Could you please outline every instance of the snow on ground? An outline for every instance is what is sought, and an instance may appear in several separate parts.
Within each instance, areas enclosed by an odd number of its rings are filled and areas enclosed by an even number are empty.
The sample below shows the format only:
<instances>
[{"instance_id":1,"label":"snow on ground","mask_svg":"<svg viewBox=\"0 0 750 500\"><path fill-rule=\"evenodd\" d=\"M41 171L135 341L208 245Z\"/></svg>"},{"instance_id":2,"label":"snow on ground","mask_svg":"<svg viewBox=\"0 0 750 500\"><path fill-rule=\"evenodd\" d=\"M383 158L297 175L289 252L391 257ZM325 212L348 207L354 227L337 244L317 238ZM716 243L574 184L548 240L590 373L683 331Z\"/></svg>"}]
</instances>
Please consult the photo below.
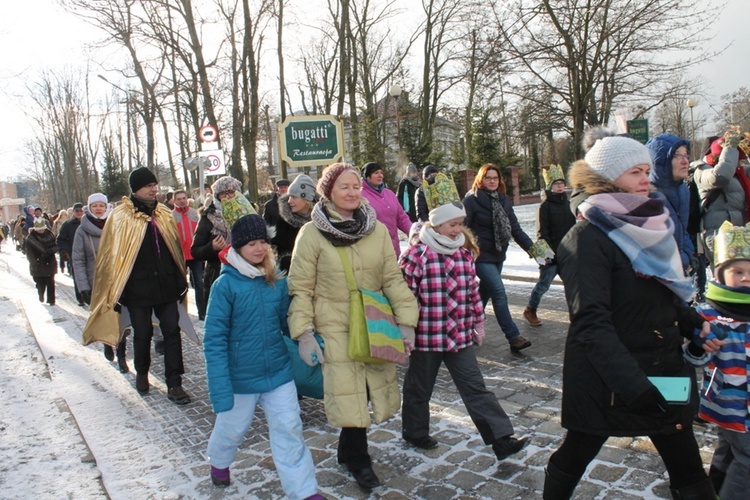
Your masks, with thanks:
<instances>
[{"instance_id":1,"label":"snow on ground","mask_svg":"<svg viewBox=\"0 0 750 500\"><path fill-rule=\"evenodd\" d=\"M187 496L206 478L192 476L190 460L170 438L165 428L171 424L170 416L158 412L133 390L133 375L121 376L97 349L81 346L81 334L86 316L63 286L58 286L57 306L49 306L39 302L25 257L7 240L0 250L0 317L5 319L0 327L3 343L0 361L0 498L106 498L142 498L145 490L151 497L172 498ZM529 278L537 277L537 266L520 248L512 243L505 266L506 274ZM534 240L536 205L517 207L516 212L525 230ZM73 286L70 276L59 274L55 278L59 285ZM151 377L152 391L166 392L161 380ZM168 411L180 412L179 408L170 405Z\"/></svg>"}]
</instances>

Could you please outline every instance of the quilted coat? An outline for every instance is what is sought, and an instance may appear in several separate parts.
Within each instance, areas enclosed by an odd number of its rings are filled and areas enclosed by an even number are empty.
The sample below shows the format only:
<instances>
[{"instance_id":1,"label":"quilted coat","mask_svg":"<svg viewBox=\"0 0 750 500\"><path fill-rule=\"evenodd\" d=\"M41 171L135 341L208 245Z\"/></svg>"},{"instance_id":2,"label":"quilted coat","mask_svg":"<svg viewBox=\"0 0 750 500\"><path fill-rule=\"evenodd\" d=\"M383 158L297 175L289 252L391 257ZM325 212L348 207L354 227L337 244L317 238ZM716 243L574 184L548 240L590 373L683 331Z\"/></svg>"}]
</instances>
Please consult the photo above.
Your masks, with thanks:
<instances>
[{"instance_id":1,"label":"quilted coat","mask_svg":"<svg viewBox=\"0 0 750 500\"><path fill-rule=\"evenodd\" d=\"M303 226L298 235L289 272L288 285L292 300L289 311L289 327L292 338L297 338L307 329L312 327L325 341L325 362L323 366L325 411L330 424L339 427L370 427L368 399L371 403L375 421L379 423L391 417L400 407L400 393L395 365L390 363L378 364L367 364L351 360L348 355L349 327L349 290L342 261L337 250L312 222ZM358 288L381 292L390 300L398 324L416 327L419 313L416 300L407 286L398 267L386 226L378 222L373 232L346 248Z\"/></svg>"},{"instance_id":2,"label":"quilted coat","mask_svg":"<svg viewBox=\"0 0 750 500\"><path fill-rule=\"evenodd\" d=\"M235 394L253 394L269 392L293 379L291 363L282 335L287 331L287 311L289 303L286 280L282 278L273 285L268 285L263 277L251 278L243 275L232 266L224 264L218 279L214 282L207 310L203 343L210 399L214 411L218 413L232 409Z\"/></svg>"}]
</instances>

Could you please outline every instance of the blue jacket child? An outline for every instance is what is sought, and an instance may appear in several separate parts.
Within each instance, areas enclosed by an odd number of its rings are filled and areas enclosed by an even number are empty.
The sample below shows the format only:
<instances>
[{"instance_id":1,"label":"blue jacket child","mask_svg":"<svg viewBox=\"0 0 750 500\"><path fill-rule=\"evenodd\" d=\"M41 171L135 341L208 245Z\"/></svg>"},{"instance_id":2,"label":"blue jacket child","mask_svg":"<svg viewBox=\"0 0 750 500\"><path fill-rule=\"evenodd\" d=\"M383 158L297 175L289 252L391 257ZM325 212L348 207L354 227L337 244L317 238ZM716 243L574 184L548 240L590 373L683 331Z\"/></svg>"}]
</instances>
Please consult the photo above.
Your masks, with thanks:
<instances>
[{"instance_id":1,"label":"blue jacket child","mask_svg":"<svg viewBox=\"0 0 750 500\"><path fill-rule=\"evenodd\" d=\"M210 399L217 417L208 445L207 454L211 464L211 479L216 486L228 486L230 482L229 467L252 421L257 403L262 406L268 423L272 455L285 493L291 500L318 498L313 459L304 441L300 411L290 358L282 336L287 329L287 313L289 302L286 280L278 271L265 222L260 216L253 214L240 218L231 229L232 246L219 253L223 263L219 278L213 283L205 322L204 350Z\"/></svg>"}]
</instances>

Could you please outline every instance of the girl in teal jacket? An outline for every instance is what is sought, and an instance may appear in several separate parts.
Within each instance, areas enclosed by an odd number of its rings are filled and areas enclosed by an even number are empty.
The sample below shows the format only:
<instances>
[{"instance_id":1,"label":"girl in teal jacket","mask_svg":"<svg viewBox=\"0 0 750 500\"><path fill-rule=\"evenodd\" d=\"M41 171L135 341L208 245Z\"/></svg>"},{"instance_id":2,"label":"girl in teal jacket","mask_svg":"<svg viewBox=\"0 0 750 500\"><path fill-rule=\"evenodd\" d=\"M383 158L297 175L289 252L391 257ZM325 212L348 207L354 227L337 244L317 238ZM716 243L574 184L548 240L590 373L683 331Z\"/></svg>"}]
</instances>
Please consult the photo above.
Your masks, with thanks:
<instances>
[{"instance_id":1,"label":"girl in teal jacket","mask_svg":"<svg viewBox=\"0 0 750 500\"><path fill-rule=\"evenodd\" d=\"M300 410L289 357L282 335L287 329L286 315L289 303L286 280L278 273L265 222L259 215L245 215L235 223L231 231L232 245L220 253L223 263L221 274L212 287L205 325L204 350L210 399L217 418L209 441L207 453L211 464L211 479L216 486L229 486L229 467L244 436L251 425L257 403L263 407L269 428L272 456L286 495L291 499L319 499L313 461L303 437Z\"/></svg>"}]
</instances>

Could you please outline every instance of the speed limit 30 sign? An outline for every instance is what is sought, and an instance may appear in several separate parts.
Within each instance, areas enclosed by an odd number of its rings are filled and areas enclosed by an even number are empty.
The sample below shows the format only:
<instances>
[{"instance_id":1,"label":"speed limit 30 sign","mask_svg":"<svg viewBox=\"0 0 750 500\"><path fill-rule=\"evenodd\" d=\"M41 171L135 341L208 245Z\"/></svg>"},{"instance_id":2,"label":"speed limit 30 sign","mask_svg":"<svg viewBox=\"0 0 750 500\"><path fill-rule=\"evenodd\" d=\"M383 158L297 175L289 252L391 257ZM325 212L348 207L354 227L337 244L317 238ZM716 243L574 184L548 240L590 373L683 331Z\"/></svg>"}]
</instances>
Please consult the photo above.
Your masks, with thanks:
<instances>
[{"instance_id":1,"label":"speed limit 30 sign","mask_svg":"<svg viewBox=\"0 0 750 500\"><path fill-rule=\"evenodd\" d=\"M226 168L223 150L217 149L218 150L202 151L198 152L199 156L208 160L210 164L204 167L204 175L209 175L213 176L218 175L226 175Z\"/></svg>"}]
</instances>

